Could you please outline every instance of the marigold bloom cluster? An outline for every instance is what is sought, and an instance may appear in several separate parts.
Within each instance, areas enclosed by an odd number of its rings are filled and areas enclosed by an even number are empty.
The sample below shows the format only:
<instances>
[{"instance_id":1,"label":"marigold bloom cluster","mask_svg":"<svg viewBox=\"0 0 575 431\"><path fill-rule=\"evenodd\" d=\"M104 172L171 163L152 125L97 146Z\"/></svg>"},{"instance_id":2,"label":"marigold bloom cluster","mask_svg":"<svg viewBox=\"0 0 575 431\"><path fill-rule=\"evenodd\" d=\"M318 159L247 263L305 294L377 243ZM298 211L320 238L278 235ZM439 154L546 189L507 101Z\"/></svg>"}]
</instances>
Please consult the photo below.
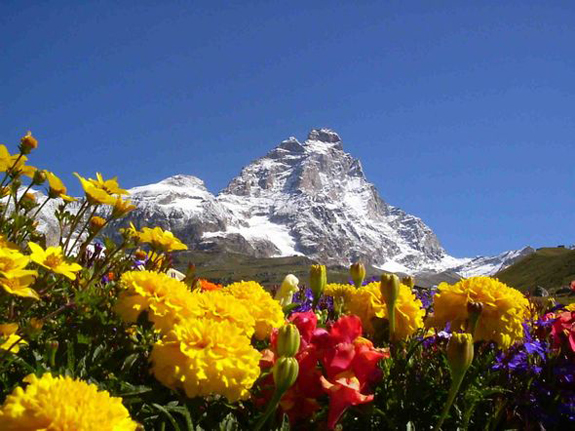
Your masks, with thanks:
<instances>
[{"instance_id":1,"label":"marigold bloom cluster","mask_svg":"<svg viewBox=\"0 0 575 431\"><path fill-rule=\"evenodd\" d=\"M95 385L67 377L54 377L48 373L39 378L34 375L30 375L23 380L29 385L24 389L18 387L6 399L0 410L0 424L4 431L61 430L90 431L96 430L107 431L132 431L137 429L138 424L131 419L127 410L123 405L120 398L111 397L107 391L99 391Z\"/></svg>"},{"instance_id":2,"label":"marigold bloom cluster","mask_svg":"<svg viewBox=\"0 0 575 431\"><path fill-rule=\"evenodd\" d=\"M170 277L166 274L149 271L130 271L123 274L120 280L120 284L125 290L120 293L115 309L122 319L129 323L134 323L142 312L148 311L148 317L161 332L168 332L176 323L185 318L197 316L199 312L194 313L194 309L191 299L191 293L186 285L180 281Z\"/></svg>"},{"instance_id":3,"label":"marigold bloom cluster","mask_svg":"<svg viewBox=\"0 0 575 431\"><path fill-rule=\"evenodd\" d=\"M323 294L334 298L334 300L341 300L344 304L348 304L356 290L355 286L350 284L344 284L330 283L325 286Z\"/></svg>"},{"instance_id":4,"label":"marigold bloom cluster","mask_svg":"<svg viewBox=\"0 0 575 431\"><path fill-rule=\"evenodd\" d=\"M242 333L250 338L254 333L256 325L256 321L242 301L220 290L212 290L203 292L195 292L190 294L190 305L191 309L187 314L192 314L198 317L208 318L217 321L227 321L239 328Z\"/></svg>"},{"instance_id":5,"label":"marigold bloom cluster","mask_svg":"<svg viewBox=\"0 0 575 431\"><path fill-rule=\"evenodd\" d=\"M382 295L379 282L373 282L355 290L350 299L346 304L347 310L352 314L359 316L362 322L364 328L368 334L373 334L375 330L372 321L373 318L388 318L387 309L385 301ZM395 318L396 328L395 336L400 339L404 339L411 335L418 329L423 327L423 319L425 312L420 301L408 286L401 284L398 296L395 305Z\"/></svg>"},{"instance_id":6,"label":"marigold bloom cluster","mask_svg":"<svg viewBox=\"0 0 575 431\"><path fill-rule=\"evenodd\" d=\"M240 328L226 320L218 321L211 319L188 319L177 325L155 344L151 354L152 372L161 383L172 389L183 389L188 397L205 396L216 394L224 395L231 402L249 397L249 390L260 374L259 361L262 355L251 346L250 342Z\"/></svg>"},{"instance_id":7,"label":"marigold bloom cluster","mask_svg":"<svg viewBox=\"0 0 575 431\"><path fill-rule=\"evenodd\" d=\"M284 323L284 315L281 307L278 301L274 300L270 294L259 283L252 281L241 281L229 285L224 288L223 292L227 293L240 300L241 302L255 320L255 337L260 340L266 339L270 334L273 328L281 327Z\"/></svg>"},{"instance_id":8,"label":"marigold bloom cluster","mask_svg":"<svg viewBox=\"0 0 575 431\"><path fill-rule=\"evenodd\" d=\"M516 341L523 339L524 333L522 324L528 316L529 310L529 303L522 293L493 278L481 276L462 280L453 285L442 283L438 286L438 291L434 298L434 314L427 325L442 328L450 321L452 330L466 330L469 315L467 305L470 301L483 304L483 309L480 315L474 335L475 340L493 341L503 348L507 348Z\"/></svg>"}]
</instances>

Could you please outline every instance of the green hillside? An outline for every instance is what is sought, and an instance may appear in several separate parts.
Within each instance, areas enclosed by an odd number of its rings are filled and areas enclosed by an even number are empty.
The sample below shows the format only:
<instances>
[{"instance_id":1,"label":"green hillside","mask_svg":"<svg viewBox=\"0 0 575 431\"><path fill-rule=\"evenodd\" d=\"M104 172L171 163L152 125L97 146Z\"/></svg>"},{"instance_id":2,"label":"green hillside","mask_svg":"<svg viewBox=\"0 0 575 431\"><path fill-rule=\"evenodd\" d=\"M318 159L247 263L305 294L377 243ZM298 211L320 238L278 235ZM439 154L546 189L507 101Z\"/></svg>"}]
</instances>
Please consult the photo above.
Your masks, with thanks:
<instances>
[{"instance_id":1,"label":"green hillside","mask_svg":"<svg viewBox=\"0 0 575 431\"><path fill-rule=\"evenodd\" d=\"M540 286L548 290L553 291L568 285L575 277L575 250L558 247L556 248L542 248L537 251L496 274L496 277L505 283L522 291L530 291L536 286Z\"/></svg>"},{"instance_id":2,"label":"green hillside","mask_svg":"<svg viewBox=\"0 0 575 431\"><path fill-rule=\"evenodd\" d=\"M280 284L285 276L290 273L296 275L302 283L307 283L310 265L317 263L307 258L299 256L275 258L256 258L234 253L211 253L195 251L178 253L174 258L174 263L176 268L184 273L188 263L194 263L196 267L196 273L200 277L224 284L234 281L245 280L253 280L269 287L275 284ZM348 268L337 266L328 268L328 282L346 282L349 278ZM367 268L368 276L373 276L382 273L372 268Z\"/></svg>"}]
</instances>

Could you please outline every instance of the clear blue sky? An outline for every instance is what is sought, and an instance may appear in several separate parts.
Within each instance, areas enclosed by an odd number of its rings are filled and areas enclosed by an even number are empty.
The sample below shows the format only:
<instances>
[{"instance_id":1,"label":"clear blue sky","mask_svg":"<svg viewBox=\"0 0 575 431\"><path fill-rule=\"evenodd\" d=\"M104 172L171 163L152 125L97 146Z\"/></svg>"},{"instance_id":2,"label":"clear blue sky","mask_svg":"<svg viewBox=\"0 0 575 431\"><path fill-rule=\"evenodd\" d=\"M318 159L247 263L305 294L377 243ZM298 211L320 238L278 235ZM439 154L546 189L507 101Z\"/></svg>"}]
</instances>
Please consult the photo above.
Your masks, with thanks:
<instances>
[{"instance_id":1,"label":"clear blue sky","mask_svg":"<svg viewBox=\"0 0 575 431\"><path fill-rule=\"evenodd\" d=\"M218 192L245 165L291 135L304 139L311 127L331 127L343 137L345 150L362 160L367 175L388 202L422 218L435 231L447 251L457 256L498 253L511 248L575 243L575 5L572 1L444 2L232 2L135 2L34 2L5 0L0 3L0 142L13 147L21 135L30 128L41 142L32 163L59 173L75 194L80 190L70 172L91 176L97 171L117 176L128 187L154 182L180 172L202 177L211 191Z\"/></svg>"}]
</instances>

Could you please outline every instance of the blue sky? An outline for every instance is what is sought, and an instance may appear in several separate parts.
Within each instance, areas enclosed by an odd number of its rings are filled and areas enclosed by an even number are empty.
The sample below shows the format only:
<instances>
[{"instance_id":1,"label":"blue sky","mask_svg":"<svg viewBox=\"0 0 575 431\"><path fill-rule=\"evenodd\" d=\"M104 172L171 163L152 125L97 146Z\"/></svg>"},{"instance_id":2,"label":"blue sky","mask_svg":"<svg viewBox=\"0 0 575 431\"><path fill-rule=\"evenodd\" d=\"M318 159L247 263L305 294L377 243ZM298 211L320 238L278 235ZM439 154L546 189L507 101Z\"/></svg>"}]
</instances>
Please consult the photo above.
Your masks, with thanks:
<instances>
[{"instance_id":1,"label":"blue sky","mask_svg":"<svg viewBox=\"0 0 575 431\"><path fill-rule=\"evenodd\" d=\"M211 191L217 192L250 161L261 156L289 135L303 140L312 127L331 127L344 139L344 149L362 161L368 179L375 184L386 201L422 218L436 233L447 251L457 256L498 253L513 248L574 243L575 187L575 4L569 1L513 2L150 2L44 2L4 1L0 5L0 141L13 149L19 137L30 128L41 142L32 163L59 173L75 194L80 190L71 173L117 175L126 188L153 182L180 172L202 177Z\"/></svg>"}]
</instances>

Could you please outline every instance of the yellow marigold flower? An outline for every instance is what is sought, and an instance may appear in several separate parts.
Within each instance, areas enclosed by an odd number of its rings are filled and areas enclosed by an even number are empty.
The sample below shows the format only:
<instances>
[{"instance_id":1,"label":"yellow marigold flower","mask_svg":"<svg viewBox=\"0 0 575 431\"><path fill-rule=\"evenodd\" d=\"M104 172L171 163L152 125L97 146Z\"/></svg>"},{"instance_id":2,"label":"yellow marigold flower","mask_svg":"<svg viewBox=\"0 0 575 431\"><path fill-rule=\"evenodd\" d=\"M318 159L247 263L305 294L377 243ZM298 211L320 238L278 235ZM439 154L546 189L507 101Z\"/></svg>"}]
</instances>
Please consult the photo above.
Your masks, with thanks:
<instances>
[{"instance_id":1,"label":"yellow marigold flower","mask_svg":"<svg viewBox=\"0 0 575 431\"><path fill-rule=\"evenodd\" d=\"M266 339L270 334L272 329L283 326L285 318L281 306L278 301L274 300L270 294L259 283L252 281L241 281L226 286L222 291L240 300L255 320L255 337L260 340Z\"/></svg>"},{"instance_id":2,"label":"yellow marigold flower","mask_svg":"<svg viewBox=\"0 0 575 431\"><path fill-rule=\"evenodd\" d=\"M165 231L159 227L152 228L144 227L141 231L137 233L137 236L142 243L149 243L152 247L160 250L166 252L181 250L186 250L189 248L169 231Z\"/></svg>"},{"instance_id":3,"label":"yellow marigold flower","mask_svg":"<svg viewBox=\"0 0 575 431\"><path fill-rule=\"evenodd\" d=\"M523 339L523 330L522 323L529 315L529 303L522 293L493 278L481 276L462 280L453 285L442 283L438 286L438 291L434 298L434 314L430 319L428 326L443 327L447 322L451 322L452 331L466 330L468 315L467 302L481 303L483 306L474 335L475 340L493 341L503 348L507 348L516 341Z\"/></svg>"},{"instance_id":4,"label":"yellow marigold flower","mask_svg":"<svg viewBox=\"0 0 575 431\"><path fill-rule=\"evenodd\" d=\"M59 177L58 177L53 173L49 171L45 170L46 175L48 183L48 196L51 198L60 198L66 201L75 201L75 198L67 195L67 189L64 184Z\"/></svg>"},{"instance_id":5,"label":"yellow marigold flower","mask_svg":"<svg viewBox=\"0 0 575 431\"><path fill-rule=\"evenodd\" d=\"M53 377L49 372L39 378L32 374L22 380L29 385L24 389L18 387L6 399L0 410L0 422L4 431L58 430L91 431L135 431L139 425L130 418L127 408L123 406L121 398L113 397L106 391L100 391L96 385L73 379L69 377Z\"/></svg>"},{"instance_id":6,"label":"yellow marigold flower","mask_svg":"<svg viewBox=\"0 0 575 431\"><path fill-rule=\"evenodd\" d=\"M236 326L248 337L251 337L254 333L256 322L254 318L245 306L244 302L219 290L210 290L206 291L197 291L192 293L194 314L199 311L200 316L208 319L219 321L227 321Z\"/></svg>"},{"instance_id":7,"label":"yellow marigold flower","mask_svg":"<svg viewBox=\"0 0 575 431\"><path fill-rule=\"evenodd\" d=\"M7 293L21 297L30 298L38 300L39 296L35 290L28 286L33 283L35 279L35 275L22 275L24 276L4 277L0 277L0 285Z\"/></svg>"},{"instance_id":8,"label":"yellow marigold flower","mask_svg":"<svg viewBox=\"0 0 575 431\"><path fill-rule=\"evenodd\" d=\"M226 320L220 321L209 319L189 319L178 324L159 341L154 346L151 353L152 373L164 385L173 389L183 389L188 397L206 396L216 394L224 396L231 402L250 397L249 391L260 374L259 361L262 355L252 347L249 340L238 327Z\"/></svg>"},{"instance_id":9,"label":"yellow marigold flower","mask_svg":"<svg viewBox=\"0 0 575 431\"><path fill-rule=\"evenodd\" d=\"M347 304L347 309L350 313L358 316L362 321L363 326L366 333L370 334L374 334L374 328L372 322L373 317L382 318L388 318L386 304L382 295L379 282L374 282L366 285L359 289L356 289ZM395 335L396 339L404 339L411 335L418 329L423 327L423 319L425 312L422 308L422 303L415 295L407 285L400 284L399 294L395 303Z\"/></svg>"},{"instance_id":10,"label":"yellow marigold flower","mask_svg":"<svg viewBox=\"0 0 575 431\"><path fill-rule=\"evenodd\" d=\"M61 246L53 247L54 246L49 247L45 250L39 245L33 242L28 242L28 245L32 252L30 256L31 260L41 266L55 273L63 275L72 280L76 279L76 273L82 269L82 266L76 263L67 263L65 257L63 254Z\"/></svg>"},{"instance_id":11,"label":"yellow marigold flower","mask_svg":"<svg viewBox=\"0 0 575 431\"><path fill-rule=\"evenodd\" d=\"M15 354L19 352L20 347L25 345L28 343L18 335L16 335L18 328L18 324L14 323L9 323L5 324L0 324L0 350L9 351Z\"/></svg>"},{"instance_id":12,"label":"yellow marigold flower","mask_svg":"<svg viewBox=\"0 0 575 431\"><path fill-rule=\"evenodd\" d=\"M194 301L186 284L165 274L149 271L130 271L123 274L120 281L125 290L120 293L115 310L125 322L132 323L136 321L140 313L147 310L149 320L153 322L157 329L164 333L168 331L177 323L183 319L200 316L201 312Z\"/></svg>"},{"instance_id":13,"label":"yellow marigold flower","mask_svg":"<svg viewBox=\"0 0 575 431\"><path fill-rule=\"evenodd\" d=\"M354 285L348 284L329 283L326 286L323 293L325 296L329 296L334 298L334 300L340 299L339 300L343 301L344 305L349 303L353 294L355 293L356 289Z\"/></svg>"},{"instance_id":14,"label":"yellow marigold flower","mask_svg":"<svg viewBox=\"0 0 575 431\"><path fill-rule=\"evenodd\" d=\"M100 204L113 205L115 204L115 197L102 188L96 186L91 182L82 177L77 173L73 173L80 181L84 190L87 199L89 203L96 205Z\"/></svg>"}]
</instances>

